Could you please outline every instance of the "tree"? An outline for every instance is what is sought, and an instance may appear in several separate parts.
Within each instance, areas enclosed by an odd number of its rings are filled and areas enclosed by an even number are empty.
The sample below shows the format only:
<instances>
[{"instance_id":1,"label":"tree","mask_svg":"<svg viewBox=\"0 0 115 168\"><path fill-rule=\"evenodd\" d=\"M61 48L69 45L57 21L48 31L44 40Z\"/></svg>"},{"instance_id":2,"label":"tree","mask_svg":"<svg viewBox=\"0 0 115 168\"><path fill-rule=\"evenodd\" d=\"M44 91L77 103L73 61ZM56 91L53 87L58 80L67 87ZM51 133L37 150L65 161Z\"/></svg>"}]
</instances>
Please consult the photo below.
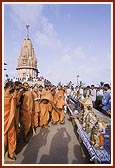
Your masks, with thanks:
<instances>
[{"instance_id":1,"label":"tree","mask_svg":"<svg viewBox=\"0 0 115 168\"><path fill-rule=\"evenodd\" d=\"M4 75L8 78L8 74Z\"/></svg>"},{"instance_id":2,"label":"tree","mask_svg":"<svg viewBox=\"0 0 115 168\"><path fill-rule=\"evenodd\" d=\"M101 81L100 84L101 88L104 84L104 82Z\"/></svg>"}]
</instances>

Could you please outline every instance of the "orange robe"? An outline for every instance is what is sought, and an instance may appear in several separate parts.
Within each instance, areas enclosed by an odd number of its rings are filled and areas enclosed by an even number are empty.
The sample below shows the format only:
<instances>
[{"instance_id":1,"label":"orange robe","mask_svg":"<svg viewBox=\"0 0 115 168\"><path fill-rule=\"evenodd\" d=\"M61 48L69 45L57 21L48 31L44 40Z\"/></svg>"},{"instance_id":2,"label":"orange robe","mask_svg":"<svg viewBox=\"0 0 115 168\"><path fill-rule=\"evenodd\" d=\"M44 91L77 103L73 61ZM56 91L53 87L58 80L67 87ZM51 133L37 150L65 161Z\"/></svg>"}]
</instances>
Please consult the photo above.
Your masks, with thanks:
<instances>
[{"instance_id":1,"label":"orange robe","mask_svg":"<svg viewBox=\"0 0 115 168\"><path fill-rule=\"evenodd\" d=\"M65 103L64 96L63 92L57 92L56 95L57 99L56 97L56 106L59 110L59 114L60 122L64 121L64 107ZM60 93L61 93L61 94L60 95Z\"/></svg>"},{"instance_id":2,"label":"orange robe","mask_svg":"<svg viewBox=\"0 0 115 168\"><path fill-rule=\"evenodd\" d=\"M15 149L16 149L16 133L14 124L14 120L16 105L16 98L12 95L5 92L4 93L4 146L7 146L8 144L8 153L10 157L13 157Z\"/></svg>"},{"instance_id":3,"label":"orange robe","mask_svg":"<svg viewBox=\"0 0 115 168\"><path fill-rule=\"evenodd\" d=\"M39 102L40 101L36 98L38 98L38 94L36 92L32 91L33 103L32 117L32 128L36 127L34 128L38 127L38 115L40 111Z\"/></svg>"},{"instance_id":4,"label":"orange robe","mask_svg":"<svg viewBox=\"0 0 115 168\"><path fill-rule=\"evenodd\" d=\"M23 127L24 134L26 137L30 129L31 125L31 116L32 112L33 104L32 94L31 91L26 91L22 94L24 95L23 102L21 107L22 119L21 118L22 122L23 123L21 123Z\"/></svg>"},{"instance_id":5,"label":"orange robe","mask_svg":"<svg viewBox=\"0 0 115 168\"><path fill-rule=\"evenodd\" d=\"M102 147L104 146L104 134L100 134L99 137L99 142L100 140L99 144L101 148Z\"/></svg>"},{"instance_id":6,"label":"orange robe","mask_svg":"<svg viewBox=\"0 0 115 168\"><path fill-rule=\"evenodd\" d=\"M52 122L58 122L59 120L59 113L54 109L56 108L53 108L52 111ZM57 100L56 93L53 98L53 101L55 107L57 104Z\"/></svg>"},{"instance_id":7,"label":"orange robe","mask_svg":"<svg viewBox=\"0 0 115 168\"><path fill-rule=\"evenodd\" d=\"M59 95L64 99L64 90L62 89L58 90L57 90L56 94Z\"/></svg>"},{"instance_id":8,"label":"orange robe","mask_svg":"<svg viewBox=\"0 0 115 168\"><path fill-rule=\"evenodd\" d=\"M39 125L42 126L48 125L49 117L49 111L53 110L52 109L52 107L50 103L49 104L49 100L52 100L52 96L50 92L51 91L43 91L42 95L41 95L40 110L40 121Z\"/></svg>"},{"instance_id":9,"label":"orange robe","mask_svg":"<svg viewBox=\"0 0 115 168\"><path fill-rule=\"evenodd\" d=\"M16 108L15 117L15 121L16 133L18 133L19 124L20 116L20 102L19 101L21 96L21 92L19 91L17 91L16 102Z\"/></svg>"}]
</instances>

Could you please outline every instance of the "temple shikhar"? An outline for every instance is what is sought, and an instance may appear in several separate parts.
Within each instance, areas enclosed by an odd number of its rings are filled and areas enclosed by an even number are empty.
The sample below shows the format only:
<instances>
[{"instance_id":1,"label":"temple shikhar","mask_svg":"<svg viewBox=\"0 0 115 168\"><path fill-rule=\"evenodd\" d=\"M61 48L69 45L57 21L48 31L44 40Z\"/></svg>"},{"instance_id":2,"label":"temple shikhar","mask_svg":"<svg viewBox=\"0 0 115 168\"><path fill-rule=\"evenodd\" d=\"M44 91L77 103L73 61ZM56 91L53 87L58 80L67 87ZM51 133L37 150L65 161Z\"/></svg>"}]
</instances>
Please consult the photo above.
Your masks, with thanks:
<instances>
[{"instance_id":1,"label":"temple shikhar","mask_svg":"<svg viewBox=\"0 0 115 168\"><path fill-rule=\"evenodd\" d=\"M29 37L29 25L26 25L27 31L27 37L25 38L21 47L21 49L18 61L18 65L16 69L17 71L19 80L23 81L26 80L30 80L30 81L35 78L37 78L38 74L37 62L37 58L35 54L31 39Z\"/></svg>"}]
</instances>

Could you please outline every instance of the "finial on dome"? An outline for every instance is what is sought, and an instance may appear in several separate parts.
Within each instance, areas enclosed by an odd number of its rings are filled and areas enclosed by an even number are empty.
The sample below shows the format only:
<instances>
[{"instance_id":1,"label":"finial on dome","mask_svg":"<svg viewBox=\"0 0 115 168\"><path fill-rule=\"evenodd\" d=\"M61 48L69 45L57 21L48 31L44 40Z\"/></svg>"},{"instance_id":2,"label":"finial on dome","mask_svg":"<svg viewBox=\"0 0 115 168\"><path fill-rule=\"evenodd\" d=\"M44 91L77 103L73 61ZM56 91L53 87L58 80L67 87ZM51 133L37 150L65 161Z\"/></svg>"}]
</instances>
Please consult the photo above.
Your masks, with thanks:
<instances>
[{"instance_id":1,"label":"finial on dome","mask_svg":"<svg viewBox=\"0 0 115 168\"><path fill-rule=\"evenodd\" d=\"M29 29L30 25L26 24L27 34L27 38L29 38Z\"/></svg>"}]
</instances>

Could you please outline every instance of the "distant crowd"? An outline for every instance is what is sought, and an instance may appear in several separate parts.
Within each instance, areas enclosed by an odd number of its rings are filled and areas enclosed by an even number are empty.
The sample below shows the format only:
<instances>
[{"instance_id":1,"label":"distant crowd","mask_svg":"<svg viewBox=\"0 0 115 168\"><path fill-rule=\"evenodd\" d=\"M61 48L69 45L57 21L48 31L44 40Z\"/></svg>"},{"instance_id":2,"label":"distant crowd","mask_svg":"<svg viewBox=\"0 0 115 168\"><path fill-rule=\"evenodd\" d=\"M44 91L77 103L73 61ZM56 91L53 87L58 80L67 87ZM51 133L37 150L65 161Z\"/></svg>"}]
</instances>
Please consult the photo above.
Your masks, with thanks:
<instances>
[{"instance_id":1,"label":"distant crowd","mask_svg":"<svg viewBox=\"0 0 115 168\"><path fill-rule=\"evenodd\" d=\"M85 97L89 97L93 104L93 107L105 114L109 115L110 117L111 113L111 89L110 85L106 83L107 84L105 84L102 86L96 87L93 85L85 87L80 86L78 87L72 87L71 92L72 97L76 99L84 99Z\"/></svg>"},{"instance_id":2,"label":"distant crowd","mask_svg":"<svg viewBox=\"0 0 115 168\"><path fill-rule=\"evenodd\" d=\"M20 78L12 77L14 78L9 78L7 74L6 76L7 77L6 81L13 81L11 82L19 81L23 83L23 82L27 82L32 81L32 82L43 81L45 83L51 84L51 82L43 77L44 76L37 77L35 78L34 76L34 78L26 76L27 77Z\"/></svg>"}]
</instances>

